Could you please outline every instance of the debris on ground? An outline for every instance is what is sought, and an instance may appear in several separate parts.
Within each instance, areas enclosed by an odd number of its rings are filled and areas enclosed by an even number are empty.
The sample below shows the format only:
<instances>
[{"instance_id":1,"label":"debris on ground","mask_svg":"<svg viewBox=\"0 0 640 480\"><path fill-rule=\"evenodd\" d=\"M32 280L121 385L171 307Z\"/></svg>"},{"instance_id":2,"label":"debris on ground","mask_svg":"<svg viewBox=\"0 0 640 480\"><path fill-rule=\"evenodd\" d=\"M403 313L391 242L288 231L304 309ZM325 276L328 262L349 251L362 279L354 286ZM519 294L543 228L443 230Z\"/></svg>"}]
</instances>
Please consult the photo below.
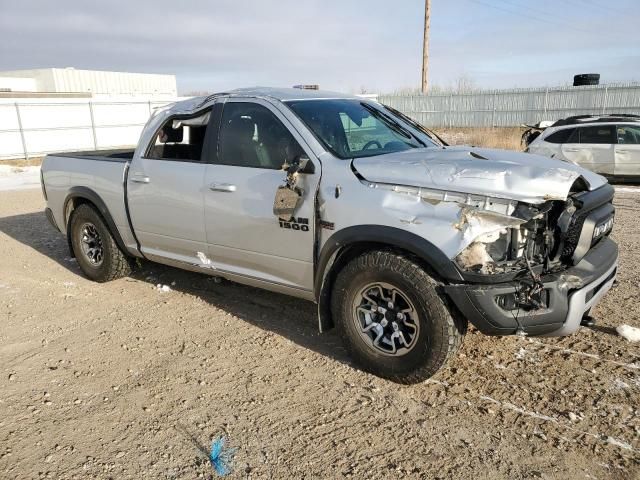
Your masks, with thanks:
<instances>
[{"instance_id":1,"label":"debris on ground","mask_svg":"<svg viewBox=\"0 0 640 480\"><path fill-rule=\"evenodd\" d=\"M209 459L217 475L222 476L228 475L232 470L232 464L235 453L237 449L233 448L225 448L225 437L219 437L214 439L211 446L211 451L209 455Z\"/></svg>"},{"instance_id":2,"label":"debris on ground","mask_svg":"<svg viewBox=\"0 0 640 480\"><path fill-rule=\"evenodd\" d=\"M630 342L636 342L640 341L640 328L633 327L629 325L624 324L617 327L616 330L619 335L624 338Z\"/></svg>"}]
</instances>

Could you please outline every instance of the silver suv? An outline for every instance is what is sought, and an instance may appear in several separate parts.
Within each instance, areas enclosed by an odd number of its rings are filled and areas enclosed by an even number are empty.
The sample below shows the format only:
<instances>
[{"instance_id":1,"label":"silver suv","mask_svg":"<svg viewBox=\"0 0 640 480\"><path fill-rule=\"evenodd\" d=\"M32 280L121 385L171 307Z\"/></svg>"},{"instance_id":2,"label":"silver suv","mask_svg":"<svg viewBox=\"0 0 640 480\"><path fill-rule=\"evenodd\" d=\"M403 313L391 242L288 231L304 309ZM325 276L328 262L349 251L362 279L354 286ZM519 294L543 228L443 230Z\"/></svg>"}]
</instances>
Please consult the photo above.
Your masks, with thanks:
<instances>
[{"instance_id":1,"label":"silver suv","mask_svg":"<svg viewBox=\"0 0 640 480\"><path fill-rule=\"evenodd\" d=\"M572 117L557 122L542 132L528 147L527 151L576 164L602 175L619 177L640 178L640 118L632 115L623 116L619 115L606 115L604 116L586 116Z\"/></svg>"},{"instance_id":2,"label":"silver suv","mask_svg":"<svg viewBox=\"0 0 640 480\"><path fill-rule=\"evenodd\" d=\"M431 376L457 352L469 321L488 335L566 335L576 331L589 311L610 288L616 276L618 249L609 236L613 223L613 189L602 177L577 166L530 154L468 147L451 147L398 111L372 101L336 93L287 89L245 89L181 102L157 112L146 124L136 149L47 155L41 170L47 217L67 238L72 253L87 277L102 283L128 274L138 259L145 259L317 302L320 331L335 327L361 368L400 382L416 382Z\"/></svg>"}]
</instances>

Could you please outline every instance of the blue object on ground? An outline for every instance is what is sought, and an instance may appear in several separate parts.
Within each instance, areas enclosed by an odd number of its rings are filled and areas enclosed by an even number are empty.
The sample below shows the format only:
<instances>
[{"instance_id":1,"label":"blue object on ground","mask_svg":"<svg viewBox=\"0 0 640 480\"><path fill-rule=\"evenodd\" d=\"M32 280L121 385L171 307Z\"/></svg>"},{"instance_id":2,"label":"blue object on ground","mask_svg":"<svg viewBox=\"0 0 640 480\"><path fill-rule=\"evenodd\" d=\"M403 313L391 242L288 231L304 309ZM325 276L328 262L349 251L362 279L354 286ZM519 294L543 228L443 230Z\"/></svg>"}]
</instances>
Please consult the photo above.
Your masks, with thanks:
<instances>
[{"instance_id":1,"label":"blue object on ground","mask_svg":"<svg viewBox=\"0 0 640 480\"><path fill-rule=\"evenodd\" d=\"M213 440L211 447L211 451L209 455L209 459L217 475L221 476L225 476L231 473L231 466L235 453L237 449L233 448L225 448L225 437L220 437Z\"/></svg>"}]
</instances>

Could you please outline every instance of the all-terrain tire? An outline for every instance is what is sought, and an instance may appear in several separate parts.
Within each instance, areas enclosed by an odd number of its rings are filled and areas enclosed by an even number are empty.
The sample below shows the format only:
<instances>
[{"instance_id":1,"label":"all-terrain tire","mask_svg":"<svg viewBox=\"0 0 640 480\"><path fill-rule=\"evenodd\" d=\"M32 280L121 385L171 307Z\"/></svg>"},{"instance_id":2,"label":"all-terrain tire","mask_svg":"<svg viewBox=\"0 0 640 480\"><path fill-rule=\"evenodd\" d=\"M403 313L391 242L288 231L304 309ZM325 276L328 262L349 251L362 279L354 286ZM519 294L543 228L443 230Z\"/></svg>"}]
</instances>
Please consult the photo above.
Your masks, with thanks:
<instances>
[{"instance_id":1,"label":"all-terrain tire","mask_svg":"<svg viewBox=\"0 0 640 480\"><path fill-rule=\"evenodd\" d=\"M337 328L350 355L363 370L399 383L411 384L421 382L432 376L454 356L461 344L467 328L467 322L448 302L447 298L438 293L436 281L412 258L392 251L381 250L365 253L351 260L339 273L333 286L331 302L332 314ZM408 352L400 356L387 355L378 351L364 339L355 317L354 306L362 289L375 282L382 282L396 286L414 305L420 325L414 345Z\"/></svg>"},{"instance_id":2,"label":"all-terrain tire","mask_svg":"<svg viewBox=\"0 0 640 480\"><path fill-rule=\"evenodd\" d=\"M94 281L102 283L126 276L130 274L132 264L131 259L120 250L100 213L93 206L86 204L81 204L72 213L69 224L72 248L80 268L87 277ZM82 248L83 234L81 230L88 225L95 227L95 232L101 243L102 253L100 262L93 261Z\"/></svg>"}]
</instances>

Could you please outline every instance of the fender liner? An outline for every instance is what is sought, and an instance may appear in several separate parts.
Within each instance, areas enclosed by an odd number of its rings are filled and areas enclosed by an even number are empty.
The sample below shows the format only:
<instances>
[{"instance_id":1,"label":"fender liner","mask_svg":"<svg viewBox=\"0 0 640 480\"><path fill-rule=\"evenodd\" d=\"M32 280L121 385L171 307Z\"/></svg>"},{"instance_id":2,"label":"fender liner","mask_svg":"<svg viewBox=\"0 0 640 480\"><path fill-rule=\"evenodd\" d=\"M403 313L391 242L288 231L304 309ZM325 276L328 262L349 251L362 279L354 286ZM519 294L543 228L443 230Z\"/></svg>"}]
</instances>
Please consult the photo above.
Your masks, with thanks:
<instances>
[{"instance_id":1,"label":"fender liner","mask_svg":"<svg viewBox=\"0 0 640 480\"><path fill-rule=\"evenodd\" d=\"M121 251L128 254L128 250L125 245L118 229L105 203L99 195L94 191L87 187L78 186L71 188L64 202L63 214L66 215L69 202L79 198L87 200L95 206L106 222L109 229ZM67 240L71 256L75 256L71 243L71 232L68 226L68 219L65 219L65 227L67 236Z\"/></svg>"},{"instance_id":2,"label":"fender liner","mask_svg":"<svg viewBox=\"0 0 640 480\"><path fill-rule=\"evenodd\" d=\"M424 238L405 230L393 227L378 225L359 225L345 228L335 233L327 240L320 253L315 274L314 285L314 294L318 303L319 328L322 332L334 327L330 309L330 303L331 291L336 271L336 266L341 266L343 262L338 261L340 256L348 247L362 243L381 244L399 248L408 251L423 260L441 279L451 282L463 282L464 280L460 272L452 261L439 249L433 244Z\"/></svg>"}]
</instances>

